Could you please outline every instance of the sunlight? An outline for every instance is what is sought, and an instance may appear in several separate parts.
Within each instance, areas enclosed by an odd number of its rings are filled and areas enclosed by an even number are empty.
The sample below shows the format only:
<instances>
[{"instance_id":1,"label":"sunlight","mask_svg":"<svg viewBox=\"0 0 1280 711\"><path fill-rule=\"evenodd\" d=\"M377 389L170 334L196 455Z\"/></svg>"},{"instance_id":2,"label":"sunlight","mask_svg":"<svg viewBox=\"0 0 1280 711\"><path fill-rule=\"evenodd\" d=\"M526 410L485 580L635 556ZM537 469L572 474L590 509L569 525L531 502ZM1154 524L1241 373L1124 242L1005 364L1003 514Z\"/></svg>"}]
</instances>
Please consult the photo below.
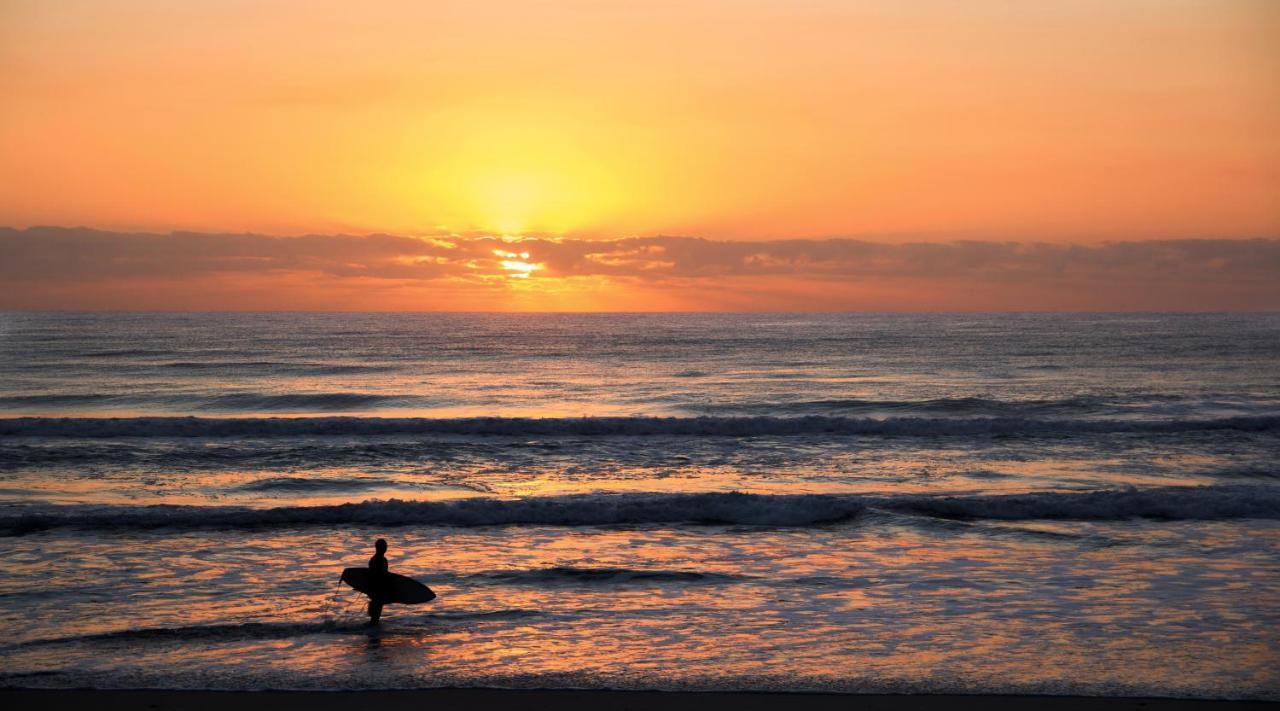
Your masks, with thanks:
<instances>
[{"instance_id":1,"label":"sunlight","mask_svg":"<svg viewBox=\"0 0 1280 711\"><path fill-rule=\"evenodd\" d=\"M433 205L433 210L466 229L517 236L533 233L565 234L593 224L618 210L625 197L616 179L617 166L601 159L601 139L562 105L539 108L523 107L518 121L506 112L490 112L480 116L468 116L465 125L456 126L457 139L444 150L429 147L429 137L424 137L423 151L431 150L432 158L403 179L417 202Z\"/></svg>"},{"instance_id":2,"label":"sunlight","mask_svg":"<svg viewBox=\"0 0 1280 711\"><path fill-rule=\"evenodd\" d=\"M544 265L527 261L531 257L528 251L516 252L493 248L492 252L495 256L500 258L500 266L509 272L507 276L514 278L527 278L532 272L542 269Z\"/></svg>"},{"instance_id":3,"label":"sunlight","mask_svg":"<svg viewBox=\"0 0 1280 711\"><path fill-rule=\"evenodd\" d=\"M515 260L505 260L501 262L501 266L510 272L508 276L514 278L528 278L532 272L542 269L544 265Z\"/></svg>"},{"instance_id":4,"label":"sunlight","mask_svg":"<svg viewBox=\"0 0 1280 711\"><path fill-rule=\"evenodd\" d=\"M519 234L531 228L531 219L543 206L554 199L552 181L529 173L509 173L480 177L473 185L474 200L480 205L490 226L504 233Z\"/></svg>"}]
</instances>

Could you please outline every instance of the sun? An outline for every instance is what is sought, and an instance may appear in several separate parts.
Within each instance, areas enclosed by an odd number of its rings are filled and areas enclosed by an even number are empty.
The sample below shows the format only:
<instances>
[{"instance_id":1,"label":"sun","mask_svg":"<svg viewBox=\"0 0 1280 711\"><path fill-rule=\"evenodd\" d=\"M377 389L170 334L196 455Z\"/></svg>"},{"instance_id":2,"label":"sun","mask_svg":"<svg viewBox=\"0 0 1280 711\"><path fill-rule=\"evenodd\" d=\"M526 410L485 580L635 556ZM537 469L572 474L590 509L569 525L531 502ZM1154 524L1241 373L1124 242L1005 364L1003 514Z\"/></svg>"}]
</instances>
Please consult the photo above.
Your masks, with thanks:
<instances>
[{"instance_id":1,"label":"sun","mask_svg":"<svg viewBox=\"0 0 1280 711\"><path fill-rule=\"evenodd\" d=\"M453 144L420 160L415 171L405 176L407 192L413 195L411 202L440 213L451 228L514 236L536 234L562 235L594 225L617 213L627 201L617 164L606 160L598 140L591 137L589 129L567 121L560 113L548 112L544 115L514 117L501 115L487 116L467 125Z\"/></svg>"},{"instance_id":2,"label":"sun","mask_svg":"<svg viewBox=\"0 0 1280 711\"><path fill-rule=\"evenodd\" d=\"M580 192L563 176L547 171L519 170L498 170L478 174L471 179L470 196L483 227L506 235L518 235L539 229L563 230L568 228L582 210L583 205L573 205L572 196Z\"/></svg>"}]
</instances>

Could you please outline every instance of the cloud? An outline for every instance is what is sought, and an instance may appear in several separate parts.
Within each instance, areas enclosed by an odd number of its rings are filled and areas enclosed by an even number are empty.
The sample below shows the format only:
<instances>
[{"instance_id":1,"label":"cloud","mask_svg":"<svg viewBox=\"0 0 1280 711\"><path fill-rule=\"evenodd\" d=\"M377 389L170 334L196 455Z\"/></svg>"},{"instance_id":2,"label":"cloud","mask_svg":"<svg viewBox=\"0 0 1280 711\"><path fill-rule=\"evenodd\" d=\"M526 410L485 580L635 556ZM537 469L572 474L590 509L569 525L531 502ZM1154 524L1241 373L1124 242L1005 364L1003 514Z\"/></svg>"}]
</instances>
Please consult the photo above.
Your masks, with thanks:
<instances>
[{"instance_id":1,"label":"cloud","mask_svg":"<svg viewBox=\"0 0 1280 711\"><path fill-rule=\"evenodd\" d=\"M1132 294L1151 288L1174 295L1194 292L1218 296L1220 304L1205 303L1204 308L1280 308L1280 239L1161 240L1076 244L994 241L917 242L897 244L846 239L746 242L663 236L599 240L529 238L514 240L481 235L394 236L310 235L283 237L249 234L107 232L82 228L35 227L23 230L0 228L0 279L12 288L38 283L45 292L58 284L185 279L238 275L258 278L314 276L334 285L383 282L427 286L444 281L502 288L516 278L528 283L578 279L623 283L653 289L703 289L722 284L741 290L751 284L830 285L935 285L937 289L1034 290L1096 290Z\"/></svg>"},{"instance_id":2,"label":"cloud","mask_svg":"<svg viewBox=\"0 0 1280 711\"><path fill-rule=\"evenodd\" d=\"M1192 278L1273 280L1280 275L1280 240L1187 240L1107 243L1095 246L983 241L891 244L852 240L782 240L763 242L735 242L673 237L650 237L603 243L569 242L521 247L548 263L548 274L589 274L696 277L758 275L790 275L837 279L922 277L1012 280L1114 277L1163 280Z\"/></svg>"},{"instance_id":3,"label":"cloud","mask_svg":"<svg viewBox=\"0 0 1280 711\"><path fill-rule=\"evenodd\" d=\"M313 272L341 276L372 276L386 278L432 278L443 275L443 267L436 258L450 251L438 241L386 235L353 236L343 235L314 235L278 237L250 234L173 233L162 234L106 232L81 228L34 227L26 230L0 229L0 279L28 280L33 279L93 280L126 278L177 277L230 272Z\"/></svg>"}]
</instances>

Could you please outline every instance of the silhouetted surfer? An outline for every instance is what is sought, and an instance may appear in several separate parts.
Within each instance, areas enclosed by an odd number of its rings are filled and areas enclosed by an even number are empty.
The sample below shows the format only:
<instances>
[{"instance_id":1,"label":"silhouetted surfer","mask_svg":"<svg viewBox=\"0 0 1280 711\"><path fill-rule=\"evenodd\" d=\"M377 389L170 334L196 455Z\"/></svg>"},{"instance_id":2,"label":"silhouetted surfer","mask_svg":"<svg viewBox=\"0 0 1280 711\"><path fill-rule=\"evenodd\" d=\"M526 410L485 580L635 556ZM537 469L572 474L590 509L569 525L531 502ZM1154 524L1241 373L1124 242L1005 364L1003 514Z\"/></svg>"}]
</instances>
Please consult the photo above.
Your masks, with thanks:
<instances>
[{"instance_id":1,"label":"silhouetted surfer","mask_svg":"<svg viewBox=\"0 0 1280 711\"><path fill-rule=\"evenodd\" d=\"M370 558L368 566L370 577L370 601L368 605L368 613L370 617L370 624L378 625L384 603L389 597L389 566L385 553L388 545L385 539L378 539L375 544L375 555Z\"/></svg>"},{"instance_id":2,"label":"silhouetted surfer","mask_svg":"<svg viewBox=\"0 0 1280 711\"><path fill-rule=\"evenodd\" d=\"M385 539L378 539L375 544L375 555L369 559L368 567L357 568L351 567L344 569L340 580L359 592L369 596L368 611L371 625L378 625L384 605L391 604L413 605L429 602L436 598L436 594L427 586L410 578L389 572L388 560L385 555L388 545Z\"/></svg>"}]
</instances>

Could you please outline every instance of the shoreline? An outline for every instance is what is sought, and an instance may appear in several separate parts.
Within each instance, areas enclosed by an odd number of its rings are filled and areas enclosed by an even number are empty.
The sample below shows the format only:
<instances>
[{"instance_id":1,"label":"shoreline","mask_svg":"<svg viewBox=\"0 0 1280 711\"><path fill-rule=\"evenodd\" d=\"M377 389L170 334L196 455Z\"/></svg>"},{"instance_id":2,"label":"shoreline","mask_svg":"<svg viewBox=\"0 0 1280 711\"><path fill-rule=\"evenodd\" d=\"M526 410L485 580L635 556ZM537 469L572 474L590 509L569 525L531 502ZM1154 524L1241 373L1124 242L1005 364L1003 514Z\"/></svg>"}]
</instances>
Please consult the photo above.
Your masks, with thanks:
<instances>
[{"instance_id":1,"label":"shoreline","mask_svg":"<svg viewBox=\"0 0 1280 711\"><path fill-rule=\"evenodd\" d=\"M4 688L0 690L0 702L10 708L36 708L54 711L69 711L87 708L110 710L149 709L183 711L218 711L233 707L238 711L283 711L287 709L306 709L310 711L340 711L372 705L381 711L416 710L424 708L501 709L536 709L555 708L561 711L660 708L664 711L713 711L719 709L746 711L784 709L797 711L847 709L863 711L948 711L979 706L986 711L1210 711L1217 709L1243 710L1280 708L1277 702L1189 699L1153 697L1103 697L1023 695L837 694L832 693L635 691L552 689L540 690L513 690L474 688L362 691L271 691L117 690Z\"/></svg>"}]
</instances>

